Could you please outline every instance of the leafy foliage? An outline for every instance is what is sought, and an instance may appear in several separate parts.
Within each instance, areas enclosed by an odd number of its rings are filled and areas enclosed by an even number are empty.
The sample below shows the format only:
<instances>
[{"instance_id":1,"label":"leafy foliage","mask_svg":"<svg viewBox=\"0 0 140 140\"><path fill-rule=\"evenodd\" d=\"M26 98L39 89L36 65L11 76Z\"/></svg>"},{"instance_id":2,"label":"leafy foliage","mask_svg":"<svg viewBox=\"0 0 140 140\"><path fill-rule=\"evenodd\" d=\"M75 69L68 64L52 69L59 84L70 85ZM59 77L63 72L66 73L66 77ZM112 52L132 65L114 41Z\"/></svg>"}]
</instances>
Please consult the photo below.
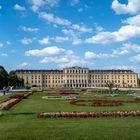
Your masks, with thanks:
<instances>
[{"instance_id":1,"label":"leafy foliage","mask_svg":"<svg viewBox=\"0 0 140 140\"><path fill-rule=\"evenodd\" d=\"M18 87L22 87L24 82L23 83L23 79L17 77L16 73L14 72L16 71L11 71L8 75L8 73L3 66L0 66L0 89L3 89L1 88L9 86Z\"/></svg>"},{"instance_id":2,"label":"leafy foliage","mask_svg":"<svg viewBox=\"0 0 140 140\"><path fill-rule=\"evenodd\" d=\"M0 66L0 89L4 88L3 87L8 85L8 74L6 70L5 70L3 66Z\"/></svg>"}]
</instances>

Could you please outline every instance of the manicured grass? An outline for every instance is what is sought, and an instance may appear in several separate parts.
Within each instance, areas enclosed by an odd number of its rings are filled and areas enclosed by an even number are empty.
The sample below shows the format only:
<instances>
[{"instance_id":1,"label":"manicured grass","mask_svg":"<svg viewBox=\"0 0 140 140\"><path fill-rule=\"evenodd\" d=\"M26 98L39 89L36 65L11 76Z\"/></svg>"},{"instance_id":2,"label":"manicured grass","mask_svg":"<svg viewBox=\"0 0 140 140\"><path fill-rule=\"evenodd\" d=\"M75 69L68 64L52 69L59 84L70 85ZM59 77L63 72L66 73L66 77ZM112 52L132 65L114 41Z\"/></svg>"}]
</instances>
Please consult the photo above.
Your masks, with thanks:
<instances>
[{"instance_id":1,"label":"manicured grass","mask_svg":"<svg viewBox=\"0 0 140 140\"><path fill-rule=\"evenodd\" d=\"M88 140L138 140L140 139L140 135L139 131L140 127L140 122L138 117L132 118L131 117L125 118L124 117L120 118L109 118L81 119L38 119L37 120L36 115L11 115L7 116L4 116L0 118L1 125L0 126L0 140L47 140L45 139L52 140L79 140L83 139Z\"/></svg>"},{"instance_id":2,"label":"manicured grass","mask_svg":"<svg viewBox=\"0 0 140 140\"><path fill-rule=\"evenodd\" d=\"M42 96L44 96L44 93L39 92L41 93L36 93L32 96L31 96L27 99L25 99L21 102L16 105L12 108L11 107L10 112L15 112L13 113L20 112L36 112L34 113L43 112L54 112L69 111L67 112L76 111L80 111L78 112L85 111L108 111L125 110L135 110L139 109L140 111L140 103L124 103L124 105L115 107L101 107L85 106L77 107L79 106L70 105L68 100L54 99L42 99ZM126 99L133 100L133 98L132 97L128 97L125 95L121 95L118 97L110 97L110 99Z\"/></svg>"},{"instance_id":3,"label":"manicured grass","mask_svg":"<svg viewBox=\"0 0 140 140\"><path fill-rule=\"evenodd\" d=\"M128 103L121 106L115 107L99 107L85 106L77 107L79 106L70 105L67 100L52 99L48 100L42 99L45 93L39 92L31 96L26 99L24 99L9 110L7 111L3 111L4 115L0 117L0 140L57 140L140 140L140 134L139 132L140 128L140 117L120 117L112 118L114 117L108 118L79 118L73 119L75 118L65 119L41 119L37 118L37 113L42 112L49 112L66 111L70 112L71 111L76 111L80 112L89 111L102 111L125 110L140 110L140 103ZM133 98L125 95L121 95L114 97L109 97L109 99L114 99L133 100ZM7 98L6 96L2 98Z\"/></svg>"},{"instance_id":4,"label":"manicured grass","mask_svg":"<svg viewBox=\"0 0 140 140\"><path fill-rule=\"evenodd\" d=\"M1 102L8 98L9 96L10 95L6 95L4 96L0 96L0 102Z\"/></svg>"}]
</instances>

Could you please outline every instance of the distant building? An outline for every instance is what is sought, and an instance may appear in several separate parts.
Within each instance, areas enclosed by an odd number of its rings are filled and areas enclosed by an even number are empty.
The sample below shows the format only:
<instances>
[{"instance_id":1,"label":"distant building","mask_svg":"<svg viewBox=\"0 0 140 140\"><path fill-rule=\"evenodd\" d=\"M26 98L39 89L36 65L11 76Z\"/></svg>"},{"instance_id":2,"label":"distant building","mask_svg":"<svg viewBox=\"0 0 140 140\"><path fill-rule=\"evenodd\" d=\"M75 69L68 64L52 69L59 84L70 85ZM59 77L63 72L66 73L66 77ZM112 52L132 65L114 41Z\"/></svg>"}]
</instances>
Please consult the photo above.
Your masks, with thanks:
<instances>
[{"instance_id":1,"label":"distant building","mask_svg":"<svg viewBox=\"0 0 140 140\"><path fill-rule=\"evenodd\" d=\"M117 87L137 87L138 83L137 85L138 74L131 70L89 70L88 68L76 67L68 67L61 70L16 70L16 72L17 76L24 79L24 85L26 86L43 88L43 89L51 87L69 87L74 88L97 87L104 87L108 86L105 84L108 82L112 82Z\"/></svg>"}]
</instances>

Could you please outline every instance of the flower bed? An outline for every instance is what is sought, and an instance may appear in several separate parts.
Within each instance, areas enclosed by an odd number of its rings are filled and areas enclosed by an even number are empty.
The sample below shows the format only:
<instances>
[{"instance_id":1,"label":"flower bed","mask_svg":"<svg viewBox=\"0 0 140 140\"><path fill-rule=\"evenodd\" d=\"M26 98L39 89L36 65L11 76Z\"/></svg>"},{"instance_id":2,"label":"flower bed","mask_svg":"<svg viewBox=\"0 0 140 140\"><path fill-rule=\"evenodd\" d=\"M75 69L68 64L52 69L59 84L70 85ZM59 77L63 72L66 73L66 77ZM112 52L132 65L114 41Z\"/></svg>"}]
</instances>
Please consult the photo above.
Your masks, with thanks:
<instances>
[{"instance_id":1,"label":"flower bed","mask_svg":"<svg viewBox=\"0 0 140 140\"><path fill-rule=\"evenodd\" d=\"M131 116L135 117L136 116L140 116L140 111L138 110L136 111L122 111L106 112L97 112L99 113L95 112L59 112L53 113L43 112L38 114L37 117L40 118L92 118L107 117L124 117Z\"/></svg>"},{"instance_id":2,"label":"flower bed","mask_svg":"<svg viewBox=\"0 0 140 140\"><path fill-rule=\"evenodd\" d=\"M20 99L24 98L24 94L14 94L9 97L11 98L16 98Z\"/></svg>"},{"instance_id":3,"label":"flower bed","mask_svg":"<svg viewBox=\"0 0 140 140\"><path fill-rule=\"evenodd\" d=\"M32 93L28 93L26 94L14 94L9 97L12 98L16 98L23 99L24 97L24 99L31 95L32 95Z\"/></svg>"},{"instance_id":4,"label":"flower bed","mask_svg":"<svg viewBox=\"0 0 140 140\"><path fill-rule=\"evenodd\" d=\"M117 106L122 105L122 102L119 100L93 100L92 106Z\"/></svg>"},{"instance_id":5,"label":"flower bed","mask_svg":"<svg viewBox=\"0 0 140 140\"><path fill-rule=\"evenodd\" d=\"M64 95L77 94L79 93L75 93L77 92L73 89L69 89L71 90L59 90L59 94Z\"/></svg>"},{"instance_id":6,"label":"flower bed","mask_svg":"<svg viewBox=\"0 0 140 140\"><path fill-rule=\"evenodd\" d=\"M93 106L117 106L122 105L122 102L118 100L86 100L88 101L84 100L73 100L69 102L70 104L78 106L88 106L86 105L88 104L84 104L82 103L82 104L78 102L88 102L92 103L90 104L87 105Z\"/></svg>"},{"instance_id":7,"label":"flower bed","mask_svg":"<svg viewBox=\"0 0 140 140\"><path fill-rule=\"evenodd\" d=\"M8 100L5 104L4 106L3 104L2 110L7 110L22 100L23 99L17 98L15 99L10 99L8 103Z\"/></svg>"},{"instance_id":8,"label":"flower bed","mask_svg":"<svg viewBox=\"0 0 140 140\"><path fill-rule=\"evenodd\" d=\"M31 93L27 93L29 94L16 94L12 95L7 99L0 103L0 108L3 110L7 110L19 102L23 99L28 97L29 96L33 94Z\"/></svg>"},{"instance_id":9,"label":"flower bed","mask_svg":"<svg viewBox=\"0 0 140 140\"><path fill-rule=\"evenodd\" d=\"M140 103L140 101L136 100L132 101L131 100L127 101L123 100L73 100L69 102L70 104L78 106L98 106L96 107L101 106L119 106L124 104L122 103ZM89 102L89 104L84 103L82 102ZM80 103L81 101L82 103Z\"/></svg>"}]
</instances>

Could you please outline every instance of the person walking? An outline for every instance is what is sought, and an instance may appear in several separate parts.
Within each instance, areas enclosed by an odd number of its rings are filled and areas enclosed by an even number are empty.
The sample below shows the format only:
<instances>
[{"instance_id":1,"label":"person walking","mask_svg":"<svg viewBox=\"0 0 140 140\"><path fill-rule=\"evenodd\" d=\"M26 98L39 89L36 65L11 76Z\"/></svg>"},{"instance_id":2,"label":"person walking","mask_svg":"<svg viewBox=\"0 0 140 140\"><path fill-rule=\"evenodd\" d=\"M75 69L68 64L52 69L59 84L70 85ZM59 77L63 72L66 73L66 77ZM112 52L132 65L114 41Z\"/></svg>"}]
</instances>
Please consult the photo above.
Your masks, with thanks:
<instances>
[{"instance_id":1,"label":"person walking","mask_svg":"<svg viewBox=\"0 0 140 140\"><path fill-rule=\"evenodd\" d=\"M4 96L6 92L6 88L4 87L3 87L3 94Z\"/></svg>"}]
</instances>

